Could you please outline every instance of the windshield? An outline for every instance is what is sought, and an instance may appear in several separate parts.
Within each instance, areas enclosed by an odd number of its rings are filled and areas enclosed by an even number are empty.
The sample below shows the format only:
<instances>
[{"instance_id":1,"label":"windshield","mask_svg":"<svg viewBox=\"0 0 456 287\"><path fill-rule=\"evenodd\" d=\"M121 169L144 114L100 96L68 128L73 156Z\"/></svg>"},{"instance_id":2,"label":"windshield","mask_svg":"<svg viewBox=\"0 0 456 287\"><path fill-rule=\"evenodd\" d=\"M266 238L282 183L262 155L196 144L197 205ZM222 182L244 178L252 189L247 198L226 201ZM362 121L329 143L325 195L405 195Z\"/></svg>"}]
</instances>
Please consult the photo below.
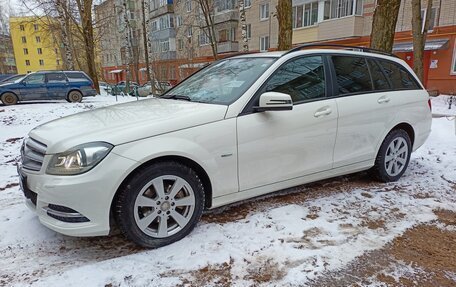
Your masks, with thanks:
<instances>
[{"instance_id":1,"label":"windshield","mask_svg":"<svg viewBox=\"0 0 456 287\"><path fill-rule=\"evenodd\" d=\"M217 62L193 75L161 97L168 98L182 99L184 98L190 101L229 105L238 99L259 77L276 59L263 57L253 58L238 58L222 60Z\"/></svg>"},{"instance_id":2,"label":"windshield","mask_svg":"<svg viewBox=\"0 0 456 287\"><path fill-rule=\"evenodd\" d=\"M17 76L13 76L9 78L8 78L2 82L1 83L1 84L12 83L17 83L21 81L25 76L23 75L15 75Z\"/></svg>"}]
</instances>

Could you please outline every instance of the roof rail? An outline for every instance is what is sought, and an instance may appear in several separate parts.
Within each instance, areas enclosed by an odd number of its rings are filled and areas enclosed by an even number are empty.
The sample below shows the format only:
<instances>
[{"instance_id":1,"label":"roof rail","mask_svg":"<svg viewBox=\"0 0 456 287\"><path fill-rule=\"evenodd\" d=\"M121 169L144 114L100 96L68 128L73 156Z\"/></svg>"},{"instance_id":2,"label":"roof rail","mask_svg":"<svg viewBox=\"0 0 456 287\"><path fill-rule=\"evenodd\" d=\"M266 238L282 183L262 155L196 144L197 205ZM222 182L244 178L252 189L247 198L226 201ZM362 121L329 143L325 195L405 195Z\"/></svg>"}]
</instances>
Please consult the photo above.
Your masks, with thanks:
<instances>
[{"instance_id":1,"label":"roof rail","mask_svg":"<svg viewBox=\"0 0 456 287\"><path fill-rule=\"evenodd\" d=\"M398 58L398 56L394 55L394 54L375 49L365 47L353 46L337 44L330 44L320 43L322 44L316 43L310 43L308 44L303 44L291 49L282 55L282 56L298 51L302 49L316 47L332 47L349 49L363 51L361 52L366 52L380 54L394 57Z\"/></svg>"}]
</instances>

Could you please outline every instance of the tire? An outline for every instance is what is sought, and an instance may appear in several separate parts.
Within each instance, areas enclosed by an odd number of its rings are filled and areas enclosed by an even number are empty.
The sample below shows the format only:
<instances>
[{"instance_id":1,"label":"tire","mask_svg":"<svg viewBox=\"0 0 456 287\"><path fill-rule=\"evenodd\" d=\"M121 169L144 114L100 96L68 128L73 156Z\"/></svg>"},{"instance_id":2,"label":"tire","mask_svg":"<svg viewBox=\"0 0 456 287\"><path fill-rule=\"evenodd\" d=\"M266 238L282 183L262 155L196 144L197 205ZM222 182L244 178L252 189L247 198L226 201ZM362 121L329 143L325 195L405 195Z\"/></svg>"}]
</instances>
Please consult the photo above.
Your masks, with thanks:
<instances>
[{"instance_id":1,"label":"tire","mask_svg":"<svg viewBox=\"0 0 456 287\"><path fill-rule=\"evenodd\" d=\"M390 182L397 181L404 173L408 166L411 154L411 141L407 132L401 129L397 129L390 132L386 137L381 146L375 161L374 167L372 170L373 175L379 180L383 182Z\"/></svg>"},{"instance_id":2,"label":"tire","mask_svg":"<svg viewBox=\"0 0 456 287\"><path fill-rule=\"evenodd\" d=\"M70 92L67 97L67 101L70 102L74 103L78 102L82 102L83 97L81 93L78 91L70 91Z\"/></svg>"},{"instance_id":3,"label":"tire","mask_svg":"<svg viewBox=\"0 0 456 287\"><path fill-rule=\"evenodd\" d=\"M2 95L0 99L3 104L6 105L13 105L17 104L18 100L17 96L15 94L7 92Z\"/></svg>"},{"instance_id":4,"label":"tire","mask_svg":"<svg viewBox=\"0 0 456 287\"><path fill-rule=\"evenodd\" d=\"M114 216L119 228L128 239L143 247L150 248L156 248L170 244L183 238L192 231L201 217L204 207L205 197L203 184L197 174L190 168L177 162L160 162L140 170L125 184L120 188L115 200Z\"/></svg>"}]
</instances>

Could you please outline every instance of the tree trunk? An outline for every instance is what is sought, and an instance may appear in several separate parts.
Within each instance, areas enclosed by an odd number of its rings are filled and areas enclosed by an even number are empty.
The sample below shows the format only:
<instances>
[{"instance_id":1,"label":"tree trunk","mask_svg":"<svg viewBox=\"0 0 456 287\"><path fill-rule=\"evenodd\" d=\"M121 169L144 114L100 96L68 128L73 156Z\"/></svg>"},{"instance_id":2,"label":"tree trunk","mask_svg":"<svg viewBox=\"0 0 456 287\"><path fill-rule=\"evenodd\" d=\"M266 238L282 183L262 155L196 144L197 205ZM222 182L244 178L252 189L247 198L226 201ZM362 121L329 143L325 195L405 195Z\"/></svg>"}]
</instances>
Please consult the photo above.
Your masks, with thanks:
<instances>
[{"instance_id":1,"label":"tree trunk","mask_svg":"<svg viewBox=\"0 0 456 287\"><path fill-rule=\"evenodd\" d=\"M377 5L374 12L373 19L370 42L370 47L372 48L391 53L393 49L394 38L396 25L400 8L401 0L377 0Z\"/></svg>"},{"instance_id":2,"label":"tree trunk","mask_svg":"<svg viewBox=\"0 0 456 287\"><path fill-rule=\"evenodd\" d=\"M240 15L241 31L242 39L243 43L242 50L244 52L248 52L249 50L248 44L247 29L246 21L245 6L245 1L243 0L239 0L239 11Z\"/></svg>"},{"instance_id":3,"label":"tree trunk","mask_svg":"<svg viewBox=\"0 0 456 287\"><path fill-rule=\"evenodd\" d=\"M276 8L279 27L278 46L278 50L287 50L291 49L292 45L292 0L280 0Z\"/></svg>"},{"instance_id":4,"label":"tree trunk","mask_svg":"<svg viewBox=\"0 0 456 287\"><path fill-rule=\"evenodd\" d=\"M85 51L87 60L88 70L89 75L91 78L98 93L100 92L99 88L98 77L96 69L95 60L95 46L93 26L92 12L93 0L76 0L80 16L83 33L83 38L85 46Z\"/></svg>"},{"instance_id":5,"label":"tree trunk","mask_svg":"<svg viewBox=\"0 0 456 287\"><path fill-rule=\"evenodd\" d=\"M146 73L147 81L151 83L152 83L151 78L150 70L149 57L148 36L149 37L148 29L149 21L149 1L147 0L142 0L142 22L144 53L146 68ZM147 14L147 19L146 17Z\"/></svg>"},{"instance_id":6,"label":"tree trunk","mask_svg":"<svg viewBox=\"0 0 456 287\"><path fill-rule=\"evenodd\" d=\"M74 70L74 66L73 55L69 40L70 30L68 18L66 14L67 8L66 10L65 3L61 0L57 0L56 2L57 18L61 27L62 44L64 49L65 59L64 63L65 69Z\"/></svg>"},{"instance_id":7,"label":"tree trunk","mask_svg":"<svg viewBox=\"0 0 456 287\"><path fill-rule=\"evenodd\" d=\"M125 33L125 62L126 70L125 68L126 73L125 88L127 95L130 91L130 79L131 75L130 71L131 59L131 43L130 41L131 37L130 33L131 33L130 25L128 15L129 10L128 8L127 1L129 0L125 0L123 1L124 15L124 19L125 25L124 29Z\"/></svg>"},{"instance_id":8,"label":"tree trunk","mask_svg":"<svg viewBox=\"0 0 456 287\"><path fill-rule=\"evenodd\" d=\"M426 17L422 20L421 13L421 0L412 0L412 25L413 43L414 59L413 64L413 68L416 74L422 83L424 80L424 69L423 65L425 44L429 22L430 17L432 8L432 0L428 0L427 4ZM425 24L423 26L423 20Z\"/></svg>"}]
</instances>

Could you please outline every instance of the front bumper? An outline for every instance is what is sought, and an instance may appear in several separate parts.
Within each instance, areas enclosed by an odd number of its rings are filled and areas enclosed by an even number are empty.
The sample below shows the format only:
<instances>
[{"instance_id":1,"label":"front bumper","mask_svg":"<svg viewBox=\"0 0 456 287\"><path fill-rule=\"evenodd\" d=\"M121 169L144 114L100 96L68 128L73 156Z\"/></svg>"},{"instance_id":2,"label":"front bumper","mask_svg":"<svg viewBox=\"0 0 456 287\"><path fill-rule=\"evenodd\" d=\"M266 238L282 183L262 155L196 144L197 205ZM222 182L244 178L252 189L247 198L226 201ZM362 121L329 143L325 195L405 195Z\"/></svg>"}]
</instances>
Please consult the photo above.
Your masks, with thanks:
<instances>
[{"instance_id":1,"label":"front bumper","mask_svg":"<svg viewBox=\"0 0 456 287\"><path fill-rule=\"evenodd\" d=\"M44 170L51 156L46 155L40 172L29 171L18 165L18 171L21 178L21 187L26 197L26 205L37 214L41 223L54 231L71 236L92 236L107 235L111 229L109 220L112 200L117 189L135 162L115 154L111 152L106 158L93 169L81 175L69 176L58 176L45 174Z\"/></svg>"}]
</instances>

